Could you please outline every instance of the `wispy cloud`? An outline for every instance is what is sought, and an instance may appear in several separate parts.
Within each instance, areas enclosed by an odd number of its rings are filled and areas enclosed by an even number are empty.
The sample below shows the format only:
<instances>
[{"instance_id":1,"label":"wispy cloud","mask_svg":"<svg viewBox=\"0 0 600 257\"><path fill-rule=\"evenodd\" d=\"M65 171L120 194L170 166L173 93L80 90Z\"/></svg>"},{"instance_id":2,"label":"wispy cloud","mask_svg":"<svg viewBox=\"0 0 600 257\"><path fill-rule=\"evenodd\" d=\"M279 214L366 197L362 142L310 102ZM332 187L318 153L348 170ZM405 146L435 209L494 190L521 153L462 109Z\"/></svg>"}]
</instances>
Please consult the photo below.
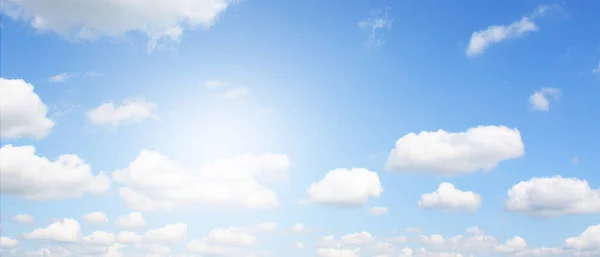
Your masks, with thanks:
<instances>
[{"instance_id":1,"label":"wispy cloud","mask_svg":"<svg viewBox=\"0 0 600 257\"><path fill-rule=\"evenodd\" d=\"M470 41L466 51L467 56L476 56L481 54L492 45L506 40L520 37L532 32L539 31L539 26L533 21L536 19L544 16L552 10L560 10L559 6L551 5L538 6L532 13L524 16L519 20L507 25L499 25L489 26L487 29L478 31L472 33Z\"/></svg>"},{"instance_id":2,"label":"wispy cloud","mask_svg":"<svg viewBox=\"0 0 600 257\"><path fill-rule=\"evenodd\" d=\"M80 76L87 77L93 77L102 76L103 74L98 72L90 71L88 72L66 72L60 73L50 77L49 81L53 83L62 83Z\"/></svg>"},{"instance_id":3,"label":"wispy cloud","mask_svg":"<svg viewBox=\"0 0 600 257\"><path fill-rule=\"evenodd\" d=\"M383 45L383 34L382 30L390 30L392 27L393 19L389 18L388 13L389 7L384 7L373 12L372 16L366 19L362 20L357 23L360 28L371 30L369 36L365 44L368 47L377 47Z\"/></svg>"},{"instance_id":4,"label":"wispy cloud","mask_svg":"<svg viewBox=\"0 0 600 257\"><path fill-rule=\"evenodd\" d=\"M559 99L561 94L560 90L556 88L542 88L542 89L533 93L529 98L529 102L534 110L541 111L548 111L550 106L550 101L551 99L555 100L555 101Z\"/></svg>"}]
</instances>

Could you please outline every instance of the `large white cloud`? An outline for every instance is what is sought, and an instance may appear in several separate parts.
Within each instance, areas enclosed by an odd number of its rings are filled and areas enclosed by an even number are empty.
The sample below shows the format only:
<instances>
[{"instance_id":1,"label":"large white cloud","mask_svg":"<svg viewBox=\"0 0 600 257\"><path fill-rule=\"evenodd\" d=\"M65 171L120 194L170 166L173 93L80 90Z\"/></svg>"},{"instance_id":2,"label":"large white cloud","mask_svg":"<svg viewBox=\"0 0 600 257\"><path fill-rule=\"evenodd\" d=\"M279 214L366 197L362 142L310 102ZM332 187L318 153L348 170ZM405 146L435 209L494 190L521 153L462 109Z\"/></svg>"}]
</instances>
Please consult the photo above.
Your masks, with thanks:
<instances>
[{"instance_id":1,"label":"large white cloud","mask_svg":"<svg viewBox=\"0 0 600 257\"><path fill-rule=\"evenodd\" d=\"M441 175L456 175L473 173L479 170L489 171L503 161L520 157L524 154L524 147L519 130L508 128L504 126L480 126L469 129L465 132L454 133L441 130L430 132L423 131L418 134L410 133L397 140L394 148L389 155L385 168L390 171L407 172L426 172Z\"/></svg>"},{"instance_id":2,"label":"large white cloud","mask_svg":"<svg viewBox=\"0 0 600 257\"><path fill-rule=\"evenodd\" d=\"M279 205L276 193L258 181L259 179L285 176L292 165L287 156L278 154L248 155L240 155L230 159L221 159L197 169L185 167L157 152L146 150L142 150L138 157L125 169L115 171L112 178L126 186L120 190L121 197L127 206L132 209L142 211L170 210L197 205L220 207L260 209L277 207Z\"/></svg>"},{"instance_id":3,"label":"large white cloud","mask_svg":"<svg viewBox=\"0 0 600 257\"><path fill-rule=\"evenodd\" d=\"M156 108L156 104L143 99L127 99L116 105L111 102L103 104L87 112L88 119L95 125L103 125L108 124L112 126L117 126L123 123L130 122L128 123L136 122L140 122L146 119L156 119L159 117L153 112Z\"/></svg>"},{"instance_id":4,"label":"large white cloud","mask_svg":"<svg viewBox=\"0 0 600 257\"><path fill-rule=\"evenodd\" d=\"M26 239L43 240L48 240L64 242L69 242L73 243L79 241L81 234L81 229L80 225L76 220L70 219L64 219L64 220L53 223L46 227L37 229L29 233L25 233L23 237Z\"/></svg>"},{"instance_id":5,"label":"large white cloud","mask_svg":"<svg viewBox=\"0 0 600 257\"><path fill-rule=\"evenodd\" d=\"M115 221L115 224L120 228L124 230L133 230L142 228L146 226L146 222L144 218L142 213L138 212L133 212L126 215L118 217Z\"/></svg>"},{"instance_id":6,"label":"large white cloud","mask_svg":"<svg viewBox=\"0 0 600 257\"><path fill-rule=\"evenodd\" d=\"M100 194L110 189L111 181L103 172L97 175L92 174L90 165L86 163L76 155L70 154L60 155L56 160L52 161L46 158L36 155L34 146L21 146L5 145L0 150L0 175L2 178L0 181L0 187L2 194L10 194L22 196L28 199L37 200L47 200L78 197L86 193Z\"/></svg>"},{"instance_id":7,"label":"large white cloud","mask_svg":"<svg viewBox=\"0 0 600 257\"><path fill-rule=\"evenodd\" d=\"M507 25L501 25L489 26L487 29L474 32L471 37L466 53L469 56L474 56L482 54L484 51L492 45L506 40L520 37L532 32L538 31L539 29L538 25L534 23L534 19L535 19L543 15L552 9L556 9L556 6L540 6L531 14L524 16L519 20Z\"/></svg>"},{"instance_id":8,"label":"large white cloud","mask_svg":"<svg viewBox=\"0 0 600 257\"><path fill-rule=\"evenodd\" d=\"M34 86L21 79L10 79L0 78L0 110L2 110L2 115L0 115L0 138L5 139L31 138L38 139L46 137L54 126L54 122L47 117L48 108L40 99L34 91Z\"/></svg>"},{"instance_id":9,"label":"large white cloud","mask_svg":"<svg viewBox=\"0 0 600 257\"><path fill-rule=\"evenodd\" d=\"M369 198L379 197L383 191L383 189L377 173L361 168L345 169L339 168L328 172L322 180L313 183L307 190L310 197L310 201L318 203L340 205L350 206L361 205L367 202Z\"/></svg>"},{"instance_id":10,"label":"large white cloud","mask_svg":"<svg viewBox=\"0 0 600 257\"><path fill-rule=\"evenodd\" d=\"M130 33L141 33L149 37L148 48L152 49L162 42L179 42L185 30L201 26L206 28L210 27L217 21L219 16L234 0L176 0L166 1L160 0L138 1L87 1L55 0L51 2L44 0L5 0L2 5L1 9L15 20L22 20L30 23L33 28L39 31L51 31L70 40L93 40L103 37L118 37Z\"/></svg>"},{"instance_id":11,"label":"large white cloud","mask_svg":"<svg viewBox=\"0 0 600 257\"><path fill-rule=\"evenodd\" d=\"M556 216L572 214L579 214L600 213L600 189L592 189L587 181L574 178L564 178L560 176L547 177L533 178L528 181L523 181L513 186L508 192L508 198L505 203L505 207L511 211L523 213L534 216Z\"/></svg>"},{"instance_id":12,"label":"large white cloud","mask_svg":"<svg viewBox=\"0 0 600 257\"><path fill-rule=\"evenodd\" d=\"M481 196L478 194L471 191L462 191L456 188L453 184L446 182L440 184L438 188L435 192L424 194L421 197L418 203L419 207L426 209L439 209L445 211L475 211L481 204Z\"/></svg>"}]
</instances>

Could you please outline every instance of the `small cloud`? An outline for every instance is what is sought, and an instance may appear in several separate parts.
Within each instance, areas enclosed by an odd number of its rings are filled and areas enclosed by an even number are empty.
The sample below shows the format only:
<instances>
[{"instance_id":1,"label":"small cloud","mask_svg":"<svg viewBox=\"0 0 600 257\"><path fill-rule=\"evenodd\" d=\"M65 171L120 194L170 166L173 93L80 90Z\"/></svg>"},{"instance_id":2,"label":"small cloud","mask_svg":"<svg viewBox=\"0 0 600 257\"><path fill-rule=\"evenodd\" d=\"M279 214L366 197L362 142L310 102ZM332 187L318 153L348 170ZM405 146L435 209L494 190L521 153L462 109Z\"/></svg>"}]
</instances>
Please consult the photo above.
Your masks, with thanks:
<instances>
[{"instance_id":1,"label":"small cloud","mask_svg":"<svg viewBox=\"0 0 600 257\"><path fill-rule=\"evenodd\" d=\"M65 82L71 78L75 76L75 74L73 73L64 72L50 77L49 81L53 83L60 83Z\"/></svg>"},{"instance_id":2,"label":"small cloud","mask_svg":"<svg viewBox=\"0 0 600 257\"><path fill-rule=\"evenodd\" d=\"M560 98L561 94L560 90L556 88L542 88L542 89L533 93L529 98L529 102L534 110L541 111L548 111L550 106L550 97L556 101Z\"/></svg>"},{"instance_id":3,"label":"small cloud","mask_svg":"<svg viewBox=\"0 0 600 257\"><path fill-rule=\"evenodd\" d=\"M233 89L226 91L223 95L224 98L230 100L238 100L249 95L250 91L248 88L237 88Z\"/></svg>"},{"instance_id":4,"label":"small cloud","mask_svg":"<svg viewBox=\"0 0 600 257\"><path fill-rule=\"evenodd\" d=\"M382 35L381 30L385 29L390 30L392 27L393 19L389 19L387 11L390 8L383 8L372 13L372 17L366 19L358 22L358 26L361 28L369 29L370 31L369 37L365 43L367 47L377 47L383 44Z\"/></svg>"},{"instance_id":5,"label":"small cloud","mask_svg":"<svg viewBox=\"0 0 600 257\"><path fill-rule=\"evenodd\" d=\"M230 83L224 81L218 80L208 80L203 82L203 86L207 88L214 88L223 87L229 85Z\"/></svg>"}]
</instances>

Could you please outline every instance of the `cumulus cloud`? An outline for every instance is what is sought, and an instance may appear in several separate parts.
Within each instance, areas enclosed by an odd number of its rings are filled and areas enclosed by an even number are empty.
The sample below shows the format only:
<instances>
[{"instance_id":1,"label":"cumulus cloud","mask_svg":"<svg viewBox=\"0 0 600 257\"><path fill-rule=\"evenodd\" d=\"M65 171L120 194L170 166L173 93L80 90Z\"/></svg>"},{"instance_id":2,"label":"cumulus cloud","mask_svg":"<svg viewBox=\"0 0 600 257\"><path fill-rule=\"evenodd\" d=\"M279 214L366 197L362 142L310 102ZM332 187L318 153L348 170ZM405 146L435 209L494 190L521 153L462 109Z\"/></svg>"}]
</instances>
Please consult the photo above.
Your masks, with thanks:
<instances>
[{"instance_id":1,"label":"cumulus cloud","mask_svg":"<svg viewBox=\"0 0 600 257\"><path fill-rule=\"evenodd\" d=\"M56 160L52 161L46 158L36 155L34 146L14 146L9 144L0 148L0 175L2 178L0 181L0 189L3 194L9 194L21 196L33 200L49 200L79 197L85 193L100 194L110 189L111 181L105 174L101 172L97 175L92 174L90 165L86 163L76 155L70 154L59 155Z\"/></svg>"},{"instance_id":2,"label":"cumulus cloud","mask_svg":"<svg viewBox=\"0 0 600 257\"><path fill-rule=\"evenodd\" d=\"M418 134L410 133L397 140L394 148L389 155L386 165L387 171L408 172L426 172L444 176L468 174L481 170L488 171L497 166L500 162L520 157L524 155L524 147L519 130L500 126L480 126L469 129L465 132L454 133L441 130L430 132L423 131Z\"/></svg>"},{"instance_id":3,"label":"cumulus cloud","mask_svg":"<svg viewBox=\"0 0 600 257\"><path fill-rule=\"evenodd\" d=\"M29 233L25 233L23 237L26 239L43 240L47 240L65 242L76 242L80 239L81 233L81 229L80 225L76 220L70 219L65 219L58 222L53 223L46 227L37 229Z\"/></svg>"},{"instance_id":4,"label":"cumulus cloud","mask_svg":"<svg viewBox=\"0 0 600 257\"><path fill-rule=\"evenodd\" d=\"M561 94L560 89L554 88L543 88L538 91L534 92L529 98L529 102L533 110L540 111L548 111L550 107L551 100L555 101L559 99Z\"/></svg>"},{"instance_id":5,"label":"cumulus cloud","mask_svg":"<svg viewBox=\"0 0 600 257\"><path fill-rule=\"evenodd\" d=\"M2 110L2 115L0 115L0 138L5 139L31 138L38 139L46 137L54 126L54 122L47 117L48 108L34 91L34 86L21 79L10 79L0 78L0 110Z\"/></svg>"},{"instance_id":6,"label":"cumulus cloud","mask_svg":"<svg viewBox=\"0 0 600 257\"><path fill-rule=\"evenodd\" d=\"M387 207L380 206L376 206L371 208L369 214L372 216L379 216L386 215L390 212L389 211Z\"/></svg>"},{"instance_id":7,"label":"cumulus cloud","mask_svg":"<svg viewBox=\"0 0 600 257\"><path fill-rule=\"evenodd\" d=\"M12 219L13 222L24 224L31 224L34 222L34 218L32 215L26 214L18 214L20 215L15 215Z\"/></svg>"},{"instance_id":8,"label":"cumulus cloud","mask_svg":"<svg viewBox=\"0 0 600 257\"><path fill-rule=\"evenodd\" d=\"M86 214L85 214L83 218L87 223L94 224L103 224L108 223L108 218L104 213L100 212L94 212Z\"/></svg>"},{"instance_id":9,"label":"cumulus cloud","mask_svg":"<svg viewBox=\"0 0 600 257\"><path fill-rule=\"evenodd\" d=\"M121 103L116 105L110 101L88 111L87 116L91 123L95 125L104 125L108 124L113 126L117 126L123 123L127 122L131 123L140 122L147 119L158 119L158 116L153 112L156 108L156 104L143 99L124 99Z\"/></svg>"},{"instance_id":10,"label":"cumulus cloud","mask_svg":"<svg viewBox=\"0 0 600 257\"><path fill-rule=\"evenodd\" d=\"M507 40L521 37L525 35L539 30L539 26L534 21L535 19L543 16L552 9L557 9L557 6L540 6L532 13L523 17L519 20L507 25L498 25L490 26L486 29L474 32L471 36L469 44L466 50L466 54L469 56L474 56L482 54L484 51L492 45Z\"/></svg>"},{"instance_id":11,"label":"cumulus cloud","mask_svg":"<svg viewBox=\"0 0 600 257\"><path fill-rule=\"evenodd\" d=\"M126 215L119 217L115 220L115 223L120 229L125 230L133 230L142 228L146 226L146 222L141 212L133 212Z\"/></svg>"},{"instance_id":12,"label":"cumulus cloud","mask_svg":"<svg viewBox=\"0 0 600 257\"><path fill-rule=\"evenodd\" d=\"M323 179L313 183L307 190L311 201L317 203L330 204L348 206L355 206L365 204L369 198L379 197L383 191L377 172L373 172L363 168L358 168L348 169L338 168L327 173Z\"/></svg>"},{"instance_id":13,"label":"cumulus cloud","mask_svg":"<svg viewBox=\"0 0 600 257\"><path fill-rule=\"evenodd\" d=\"M440 184L438 188L435 192L424 194L421 197L418 203L419 207L425 209L437 209L445 211L475 211L481 204L481 196L478 194L471 191L462 191L456 188L453 184L446 182Z\"/></svg>"},{"instance_id":14,"label":"cumulus cloud","mask_svg":"<svg viewBox=\"0 0 600 257\"><path fill-rule=\"evenodd\" d=\"M229 0L177 0L165 2L160 0L144 1L106 1L82 2L66 0L55 1L50 5L44 0L5 0L2 5L1 10L15 20L21 20L29 23L31 27L42 32L51 31L71 41L90 41L104 37L119 37L129 34L144 34L148 39L147 48L151 50L163 43L178 43L186 30L195 28L199 26L209 28L217 21L219 16L232 3L237 1Z\"/></svg>"},{"instance_id":15,"label":"cumulus cloud","mask_svg":"<svg viewBox=\"0 0 600 257\"><path fill-rule=\"evenodd\" d=\"M505 207L510 211L522 213L533 216L558 216L572 214L581 214L600 213L600 189L592 189L587 181L574 178L564 178L560 176L554 176L552 177L545 177L533 178L528 181L523 181L513 186L508 192L508 198L505 203Z\"/></svg>"},{"instance_id":16,"label":"cumulus cloud","mask_svg":"<svg viewBox=\"0 0 600 257\"><path fill-rule=\"evenodd\" d=\"M287 156L281 154L241 155L228 159L221 159L197 169L185 167L163 155L157 152L146 150L142 150L139 155L127 168L113 172L113 178L124 186L120 191L121 198L130 209L142 211L172 210L187 206L202 205L213 207L263 209L268 208L273 208L278 206L277 194L258 181L262 179L281 177L288 173L291 163Z\"/></svg>"}]
</instances>

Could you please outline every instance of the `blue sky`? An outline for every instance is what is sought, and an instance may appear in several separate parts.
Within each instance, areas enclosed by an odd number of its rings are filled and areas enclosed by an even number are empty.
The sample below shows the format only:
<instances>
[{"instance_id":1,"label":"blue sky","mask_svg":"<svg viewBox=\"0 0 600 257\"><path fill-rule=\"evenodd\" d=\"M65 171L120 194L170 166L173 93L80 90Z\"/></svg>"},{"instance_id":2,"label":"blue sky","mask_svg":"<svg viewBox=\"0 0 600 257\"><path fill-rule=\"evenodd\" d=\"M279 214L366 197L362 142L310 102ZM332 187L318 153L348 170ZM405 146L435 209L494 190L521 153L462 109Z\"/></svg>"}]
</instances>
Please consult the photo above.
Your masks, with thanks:
<instances>
[{"instance_id":1,"label":"blue sky","mask_svg":"<svg viewBox=\"0 0 600 257\"><path fill-rule=\"evenodd\" d=\"M373 256L600 256L600 196L598 116L600 109L600 23L596 14L600 5L592 2L528 1L284 1L226 0L99 2L23 0L3 0L1 51L1 216L2 256L309 256L332 257Z\"/></svg>"}]
</instances>

